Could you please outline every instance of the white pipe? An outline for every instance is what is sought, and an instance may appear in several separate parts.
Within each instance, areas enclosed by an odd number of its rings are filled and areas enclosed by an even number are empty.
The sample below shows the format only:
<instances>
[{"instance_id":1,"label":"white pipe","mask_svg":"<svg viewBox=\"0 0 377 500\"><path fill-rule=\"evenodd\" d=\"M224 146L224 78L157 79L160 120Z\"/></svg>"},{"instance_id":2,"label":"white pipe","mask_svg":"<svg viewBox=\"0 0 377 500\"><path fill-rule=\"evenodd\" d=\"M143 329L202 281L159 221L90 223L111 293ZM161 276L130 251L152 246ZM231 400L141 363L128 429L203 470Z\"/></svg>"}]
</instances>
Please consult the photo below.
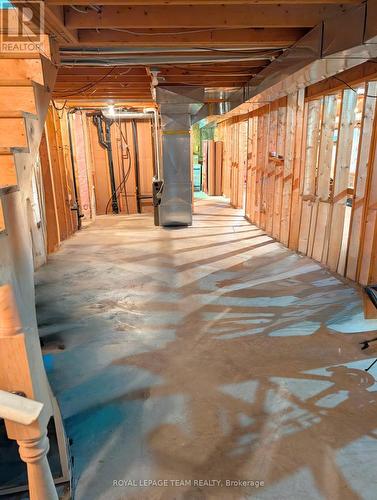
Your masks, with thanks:
<instances>
[{"instance_id":1,"label":"white pipe","mask_svg":"<svg viewBox=\"0 0 377 500\"><path fill-rule=\"evenodd\" d=\"M129 112L125 111L117 112L113 112L106 110L102 110L102 114L108 119L152 119L152 115L150 113L138 112Z\"/></svg>"},{"instance_id":2,"label":"white pipe","mask_svg":"<svg viewBox=\"0 0 377 500\"><path fill-rule=\"evenodd\" d=\"M161 169L160 167L161 163L161 156L160 141L158 133L158 114L156 108L146 108L141 112L123 111L117 112L113 110L110 111L106 109L102 110L102 114L108 119L148 119L153 119L154 126L155 144L155 158L156 162L157 178L160 179Z\"/></svg>"},{"instance_id":3,"label":"white pipe","mask_svg":"<svg viewBox=\"0 0 377 500\"><path fill-rule=\"evenodd\" d=\"M161 167L160 169L161 161L161 160L160 137L158 133L159 128L158 119L158 114L156 109L154 108L145 108L144 111L146 113L153 113L154 121L154 127L155 143L156 157L156 161L157 179L160 180L161 178Z\"/></svg>"}]
</instances>

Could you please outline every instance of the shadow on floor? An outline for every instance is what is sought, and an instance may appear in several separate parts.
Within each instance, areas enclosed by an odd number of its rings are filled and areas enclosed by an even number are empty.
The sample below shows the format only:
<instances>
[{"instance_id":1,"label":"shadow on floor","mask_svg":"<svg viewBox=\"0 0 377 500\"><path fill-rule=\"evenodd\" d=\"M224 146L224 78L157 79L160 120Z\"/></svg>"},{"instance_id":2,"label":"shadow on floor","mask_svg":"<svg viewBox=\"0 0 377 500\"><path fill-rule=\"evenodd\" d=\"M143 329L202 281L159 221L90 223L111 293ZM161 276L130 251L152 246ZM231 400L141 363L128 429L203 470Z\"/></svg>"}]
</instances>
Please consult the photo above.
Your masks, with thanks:
<instances>
[{"instance_id":1,"label":"shadow on floor","mask_svg":"<svg viewBox=\"0 0 377 500\"><path fill-rule=\"evenodd\" d=\"M171 232L153 227L152 220L144 219L142 227L135 218L109 216L67 242L37 274L38 318L46 349L51 342L64 344L65 349L48 354L48 376L60 403L68 435L72 438L76 499L204 499L209 498L312 499L373 499L377 487L374 464L377 460L377 385L372 374L364 373L372 353L360 352L358 340L375 334L377 321L364 321L358 289L339 280L310 259L295 255L246 222L246 237L222 220L241 213L208 200L198 202L201 215L192 228ZM222 217L208 227L202 225L202 215L217 213ZM168 486L142 482L168 480ZM245 482L264 481L263 488Z\"/></svg>"}]
</instances>

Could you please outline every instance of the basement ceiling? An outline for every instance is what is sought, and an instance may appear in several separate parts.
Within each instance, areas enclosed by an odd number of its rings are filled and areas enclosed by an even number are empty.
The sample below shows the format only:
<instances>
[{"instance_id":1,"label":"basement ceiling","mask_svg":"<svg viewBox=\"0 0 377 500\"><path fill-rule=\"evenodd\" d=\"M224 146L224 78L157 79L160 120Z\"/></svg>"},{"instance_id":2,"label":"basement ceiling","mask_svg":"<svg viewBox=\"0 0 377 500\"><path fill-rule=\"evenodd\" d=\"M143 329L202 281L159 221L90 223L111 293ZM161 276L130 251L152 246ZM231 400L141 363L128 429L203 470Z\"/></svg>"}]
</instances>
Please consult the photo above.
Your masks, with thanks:
<instances>
[{"instance_id":1,"label":"basement ceiling","mask_svg":"<svg viewBox=\"0 0 377 500\"><path fill-rule=\"evenodd\" d=\"M286 0L142 0L102 0L101 5L96 5L88 0L46 0L45 5L45 29L55 37L59 45L62 65L58 74L54 97L64 99L101 99L143 101L152 99L151 86L157 84L165 87L183 85L222 90L238 90L324 19L335 17L360 4L363 0Z\"/></svg>"}]
</instances>

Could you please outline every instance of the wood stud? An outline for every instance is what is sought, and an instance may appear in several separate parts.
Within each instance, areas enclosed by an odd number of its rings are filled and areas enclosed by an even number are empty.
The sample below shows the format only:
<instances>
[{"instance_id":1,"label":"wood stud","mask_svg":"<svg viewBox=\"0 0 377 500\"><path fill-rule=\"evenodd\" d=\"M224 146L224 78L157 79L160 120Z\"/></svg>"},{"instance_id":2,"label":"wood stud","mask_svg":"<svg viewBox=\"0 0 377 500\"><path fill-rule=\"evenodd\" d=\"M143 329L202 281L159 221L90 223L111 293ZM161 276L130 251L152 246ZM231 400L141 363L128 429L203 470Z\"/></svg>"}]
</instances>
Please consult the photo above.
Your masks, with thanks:
<instances>
[{"instance_id":1,"label":"wood stud","mask_svg":"<svg viewBox=\"0 0 377 500\"><path fill-rule=\"evenodd\" d=\"M240 132L243 122L248 128L245 214L249 220L286 245L320 262L331 270L362 284L377 283L377 106L377 84L374 73L366 83L358 82L353 90L346 86L325 92L321 95L309 88L244 114L218 123L219 134L224 144L223 167L223 191L225 196L229 192L232 205L237 206L239 186L235 176L240 160L240 151L238 143L242 136ZM231 180L226 179L230 170Z\"/></svg>"}]
</instances>

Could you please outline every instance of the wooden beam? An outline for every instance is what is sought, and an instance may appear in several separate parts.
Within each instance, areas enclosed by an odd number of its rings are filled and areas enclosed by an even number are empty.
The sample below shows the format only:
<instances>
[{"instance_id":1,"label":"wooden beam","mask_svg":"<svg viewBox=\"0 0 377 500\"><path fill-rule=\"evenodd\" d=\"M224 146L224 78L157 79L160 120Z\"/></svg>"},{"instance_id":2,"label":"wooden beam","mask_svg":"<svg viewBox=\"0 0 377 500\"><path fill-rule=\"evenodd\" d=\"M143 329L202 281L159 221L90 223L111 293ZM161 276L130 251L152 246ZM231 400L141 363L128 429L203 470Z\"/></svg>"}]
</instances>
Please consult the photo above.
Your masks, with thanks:
<instances>
[{"instance_id":1,"label":"wooden beam","mask_svg":"<svg viewBox=\"0 0 377 500\"><path fill-rule=\"evenodd\" d=\"M324 4L356 4L360 3L360 0L101 0L101 5L105 5L109 4L114 5L124 5L128 6L143 5L155 6L178 5L221 5L225 3L243 5L243 4L252 5L264 4L277 5L283 4L290 5L300 4L298 5L313 4L319 5ZM93 0L46 0L46 5L80 5L85 6L93 5Z\"/></svg>"},{"instance_id":2,"label":"wooden beam","mask_svg":"<svg viewBox=\"0 0 377 500\"><path fill-rule=\"evenodd\" d=\"M34 89L32 86L0 86L0 112L2 116L10 116L9 113L24 112L35 114L37 113Z\"/></svg>"},{"instance_id":3,"label":"wooden beam","mask_svg":"<svg viewBox=\"0 0 377 500\"><path fill-rule=\"evenodd\" d=\"M9 85L14 84L15 81L28 81L31 86L33 81L43 85L44 82L43 77L43 72L41 59L0 59L0 85Z\"/></svg>"},{"instance_id":4,"label":"wooden beam","mask_svg":"<svg viewBox=\"0 0 377 500\"><path fill-rule=\"evenodd\" d=\"M70 7L66 9L65 18L66 28L71 30L83 28L95 29L100 28L114 28L119 29L126 28L130 30L137 28L212 28L275 27L313 27L327 17L339 15L347 11L347 6L329 5L293 5L288 9L282 5L222 5L214 7L203 5L142 6L121 6L107 5L102 7L99 13L91 9L84 13L78 12Z\"/></svg>"},{"instance_id":5,"label":"wooden beam","mask_svg":"<svg viewBox=\"0 0 377 500\"><path fill-rule=\"evenodd\" d=\"M44 25L46 30L50 33L56 35L57 39L59 43L77 43L77 31L67 29L64 22L64 12L63 7L55 6L45 6L45 18Z\"/></svg>"},{"instance_id":6,"label":"wooden beam","mask_svg":"<svg viewBox=\"0 0 377 500\"><path fill-rule=\"evenodd\" d=\"M62 6L54 5L45 5L44 8L43 27L44 33L54 35L59 43L77 43L77 34L74 29L73 32L67 28L64 23L64 11ZM40 17L41 13L38 2L26 0L22 2L17 2L17 6L26 6L33 11L33 20L35 19L37 23L41 23Z\"/></svg>"},{"instance_id":7,"label":"wooden beam","mask_svg":"<svg viewBox=\"0 0 377 500\"><path fill-rule=\"evenodd\" d=\"M28 140L26 130L25 121L23 117L0 117L0 147L10 148L13 147L28 148Z\"/></svg>"},{"instance_id":8,"label":"wooden beam","mask_svg":"<svg viewBox=\"0 0 377 500\"><path fill-rule=\"evenodd\" d=\"M165 87L181 85L184 85L188 87L195 87L193 86L212 88L239 88L246 84L244 81L240 82L234 81L202 81L198 82L194 82L185 84L182 82L168 82L164 83Z\"/></svg>"},{"instance_id":9,"label":"wooden beam","mask_svg":"<svg viewBox=\"0 0 377 500\"><path fill-rule=\"evenodd\" d=\"M362 221L362 230L360 242L360 252L358 266L358 282L363 285L375 284L377 280L377 271L376 267L377 253L377 211L375 208L377 205L377 117L377 109L376 107L374 118L374 124L373 128L370 148L368 158L368 162L366 186L365 197Z\"/></svg>"},{"instance_id":10,"label":"wooden beam","mask_svg":"<svg viewBox=\"0 0 377 500\"><path fill-rule=\"evenodd\" d=\"M306 88L306 98L313 99L325 94L335 92L347 88L347 85L354 86L362 82L377 79L377 67L376 62L368 61L364 63L344 71L339 76L341 80L335 75L312 85Z\"/></svg>"},{"instance_id":11,"label":"wooden beam","mask_svg":"<svg viewBox=\"0 0 377 500\"><path fill-rule=\"evenodd\" d=\"M344 275L344 264L340 261L344 232L346 209L347 189L349 185L350 161L352 153L353 137L356 120L355 109L357 101L357 94L349 89L343 90L342 106L339 129L339 133L335 166L335 176L333 188L333 200L331 224L330 229L329 246L327 264L330 269Z\"/></svg>"},{"instance_id":12,"label":"wooden beam","mask_svg":"<svg viewBox=\"0 0 377 500\"><path fill-rule=\"evenodd\" d=\"M84 76L99 77L103 76L108 75L111 68L107 67L79 66L73 66L71 67L60 67L58 71L58 79L62 76L74 76L75 78L78 76ZM117 76L143 76L146 78L150 78L147 74L146 69L142 67L115 67L109 76L111 78Z\"/></svg>"},{"instance_id":13,"label":"wooden beam","mask_svg":"<svg viewBox=\"0 0 377 500\"><path fill-rule=\"evenodd\" d=\"M41 142L39 150L41 168L42 172L44 189L45 209L47 230L47 250L48 254L56 251L60 245L59 224L56 201L55 188L53 180L51 163L46 136L46 132L44 132L42 136Z\"/></svg>"},{"instance_id":14,"label":"wooden beam","mask_svg":"<svg viewBox=\"0 0 377 500\"><path fill-rule=\"evenodd\" d=\"M215 77L222 76L229 76L233 75L238 76L244 76L249 77L263 69L263 65L258 66L250 69L246 68L236 70L232 68L228 69L227 67L217 69L211 68L193 69L187 68L189 69L177 68L163 69L159 75L165 77L188 76L211 76Z\"/></svg>"},{"instance_id":15,"label":"wooden beam","mask_svg":"<svg viewBox=\"0 0 377 500\"><path fill-rule=\"evenodd\" d=\"M210 31L191 33L180 30L180 34L174 34L174 30L167 30L161 34L161 30L157 31L149 30L147 34L140 30L132 29L132 33L119 32L108 29L83 29L78 31L78 36L79 42L88 46L101 44L103 46L121 44L125 43L128 47L139 46L147 47L150 46L169 46L176 47L193 46L193 44L197 44L202 47L236 46L246 44L256 47L286 47L291 45L300 39L308 30L304 28L283 28L251 28L215 31L217 30Z\"/></svg>"},{"instance_id":16,"label":"wooden beam","mask_svg":"<svg viewBox=\"0 0 377 500\"><path fill-rule=\"evenodd\" d=\"M66 182L62 170L62 153L58 143L56 126L53 109L50 106L46 119L45 131L47 143L49 159L51 163L51 170L52 182L54 186L56 212L58 221L59 237L59 241L65 240L71 232L70 229L70 221L68 218L68 210L67 203L68 193L66 193Z\"/></svg>"},{"instance_id":17,"label":"wooden beam","mask_svg":"<svg viewBox=\"0 0 377 500\"><path fill-rule=\"evenodd\" d=\"M355 192L352 207L352 214L349 245L347 259L346 276L353 280L358 281L358 270L361 254L363 235L363 220L367 211L367 205L365 196L372 165L369 161L372 142L374 134L373 130L376 113L377 104L374 96L377 95L377 82L370 82L366 87L366 97L364 101L363 117L361 126L360 145L356 172L355 173Z\"/></svg>"},{"instance_id":18,"label":"wooden beam","mask_svg":"<svg viewBox=\"0 0 377 500\"><path fill-rule=\"evenodd\" d=\"M157 66L162 75L204 74L229 74L242 73L246 74L258 71L270 63L269 59L262 59L260 60L244 62L234 62L218 64L200 64L168 65L170 66L160 65ZM83 66L74 66L66 67L62 66L59 69L57 78L58 82L60 78L85 78L90 77L93 79L108 75L108 79L121 77L125 78L137 76L143 76L150 81L150 76L146 73L146 68L142 67L124 67L120 66L116 67L109 73L111 68L107 67Z\"/></svg>"},{"instance_id":19,"label":"wooden beam","mask_svg":"<svg viewBox=\"0 0 377 500\"><path fill-rule=\"evenodd\" d=\"M138 79L136 77L122 80L107 80L96 84L92 77L87 81L74 78L63 79L59 79L56 83L54 88L70 88L73 90L86 85L92 85L96 88L106 88L110 87L125 88L129 88L135 86L142 86L149 88L151 84L150 81ZM167 76L160 80L160 85L165 85L165 83L181 83L183 84L204 81L230 81L247 82L252 75L204 75L198 74L200 75L183 75ZM7 89L9 87L0 87L0 100L2 94L1 89L3 88ZM21 89L30 89L27 87L18 87ZM6 93L4 97L6 98Z\"/></svg>"},{"instance_id":20,"label":"wooden beam","mask_svg":"<svg viewBox=\"0 0 377 500\"><path fill-rule=\"evenodd\" d=\"M0 153L0 160L1 164L0 175L0 189L11 186L15 186L18 184L16 168L14 162L14 156L12 151L8 148L4 148Z\"/></svg>"},{"instance_id":21,"label":"wooden beam","mask_svg":"<svg viewBox=\"0 0 377 500\"><path fill-rule=\"evenodd\" d=\"M189 81L194 79L207 78L219 79L224 78L226 79L231 78L241 78L247 80L256 74L261 68L252 72L244 72L240 73L236 72L222 72L218 73L214 72L206 72L202 71L195 73L190 73L182 72L174 74L170 74L162 73L159 77L163 78L167 81L174 80L185 81ZM63 83L70 83L75 86L87 84L95 82L95 78L92 76L70 76L62 75L57 80L56 85ZM150 85L151 81L145 77L133 76L127 76L123 77L107 78L101 83L117 84L140 83L144 83Z\"/></svg>"},{"instance_id":22,"label":"wooden beam","mask_svg":"<svg viewBox=\"0 0 377 500\"><path fill-rule=\"evenodd\" d=\"M58 88L66 88L72 92L82 88L83 87L92 86L91 89L96 88L108 88L112 87L117 88L122 88L126 89L132 87L141 87L150 88L150 82L147 80L140 80L135 79L131 80L114 80L104 81L96 83L92 78L88 81L82 81L72 78L67 81L58 80L54 86L54 90ZM0 89L1 92L1 86Z\"/></svg>"}]
</instances>

